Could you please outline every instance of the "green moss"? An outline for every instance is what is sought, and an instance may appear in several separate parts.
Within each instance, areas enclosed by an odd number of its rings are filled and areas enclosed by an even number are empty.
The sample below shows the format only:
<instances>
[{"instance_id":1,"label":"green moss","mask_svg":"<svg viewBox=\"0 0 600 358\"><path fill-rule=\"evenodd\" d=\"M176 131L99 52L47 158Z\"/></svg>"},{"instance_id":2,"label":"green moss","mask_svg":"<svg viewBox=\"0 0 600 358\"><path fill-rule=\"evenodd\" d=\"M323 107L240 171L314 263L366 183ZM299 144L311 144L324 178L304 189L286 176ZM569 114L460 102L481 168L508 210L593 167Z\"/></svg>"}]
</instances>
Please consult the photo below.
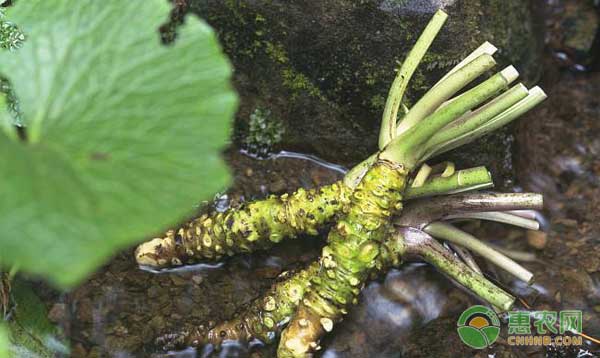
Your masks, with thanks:
<instances>
[{"instance_id":1,"label":"green moss","mask_svg":"<svg viewBox=\"0 0 600 358\"><path fill-rule=\"evenodd\" d=\"M282 122L278 118L273 117L270 110L259 107L258 106L250 116L248 124L248 132L243 141L247 151L252 154L260 156L265 156L272 150L274 146L281 142L284 132L284 127Z\"/></svg>"},{"instance_id":2,"label":"green moss","mask_svg":"<svg viewBox=\"0 0 600 358\"><path fill-rule=\"evenodd\" d=\"M376 109L383 109L385 105L386 100L384 96L380 94L378 94L371 97L370 104L371 108Z\"/></svg>"},{"instance_id":3,"label":"green moss","mask_svg":"<svg viewBox=\"0 0 600 358\"><path fill-rule=\"evenodd\" d=\"M262 15L258 14L255 17L255 22L259 23L260 22L265 22L266 20Z\"/></svg>"},{"instance_id":4,"label":"green moss","mask_svg":"<svg viewBox=\"0 0 600 358\"><path fill-rule=\"evenodd\" d=\"M264 42L265 47L265 51L268 56L273 60L280 63L284 64L288 62L289 60L287 56L287 54L284 48L281 44L275 44L271 42L267 41Z\"/></svg>"},{"instance_id":5,"label":"green moss","mask_svg":"<svg viewBox=\"0 0 600 358\"><path fill-rule=\"evenodd\" d=\"M448 58L447 55L441 53L427 52L423 58L423 69L426 71L432 71L437 69L441 69L443 70L448 69L454 66L459 63L463 56L460 58ZM465 51L465 56L468 51Z\"/></svg>"},{"instance_id":6,"label":"green moss","mask_svg":"<svg viewBox=\"0 0 600 358\"><path fill-rule=\"evenodd\" d=\"M294 70L290 68L287 68L282 71L283 83L285 86L293 91L292 95L292 99L297 96L301 92L306 92L311 96L323 100L325 99L321 92L319 88L314 85L307 76Z\"/></svg>"}]
</instances>

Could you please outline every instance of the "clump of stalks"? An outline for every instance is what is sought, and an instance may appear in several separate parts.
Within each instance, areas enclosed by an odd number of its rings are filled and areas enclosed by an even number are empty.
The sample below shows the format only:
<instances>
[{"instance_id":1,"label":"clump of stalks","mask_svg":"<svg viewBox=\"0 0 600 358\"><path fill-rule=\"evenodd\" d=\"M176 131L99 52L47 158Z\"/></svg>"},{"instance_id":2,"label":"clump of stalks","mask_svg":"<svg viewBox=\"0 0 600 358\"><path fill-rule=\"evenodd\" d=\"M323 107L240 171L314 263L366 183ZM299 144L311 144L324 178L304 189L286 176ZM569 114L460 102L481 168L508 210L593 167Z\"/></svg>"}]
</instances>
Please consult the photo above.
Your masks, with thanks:
<instances>
[{"instance_id":1,"label":"clump of stalks","mask_svg":"<svg viewBox=\"0 0 600 358\"><path fill-rule=\"evenodd\" d=\"M516 69L510 65L469 90L460 91L493 67L495 47L486 42L442 78L411 109L405 108L398 121L403 96L409 80L448 16L439 10L427 26L400 68L391 88L384 111L379 139L379 151L349 171L342 181L314 190L299 189L293 194L269 198L221 213L207 214L138 247L136 257L141 265L162 268L205 260L218 260L225 256L267 248L280 241L304 233L314 234L327 223L332 225L319 259L305 269L295 273L286 273L265 295L233 319L216 325L164 336L160 341L165 347L219 345L225 340L248 341L255 338L272 343L280 335L278 357L308 357L319 349L321 338L333 329L358 299L361 290L368 280L409 259L419 259L428 262L498 310L505 311L512 307L515 298L486 279L471 256L472 251L529 284L534 280L531 273L506 255L453 225L454 221L472 219L490 220L538 230L538 225L530 211L542 207L542 197L537 194L458 193L493 186L488 171L482 167L456 171L452 163L429 166L425 161L439 154L470 142L512 121L545 99L545 94L538 86L528 90L523 84L510 85L519 77ZM437 241L447 241L459 256L454 255Z\"/></svg>"}]
</instances>

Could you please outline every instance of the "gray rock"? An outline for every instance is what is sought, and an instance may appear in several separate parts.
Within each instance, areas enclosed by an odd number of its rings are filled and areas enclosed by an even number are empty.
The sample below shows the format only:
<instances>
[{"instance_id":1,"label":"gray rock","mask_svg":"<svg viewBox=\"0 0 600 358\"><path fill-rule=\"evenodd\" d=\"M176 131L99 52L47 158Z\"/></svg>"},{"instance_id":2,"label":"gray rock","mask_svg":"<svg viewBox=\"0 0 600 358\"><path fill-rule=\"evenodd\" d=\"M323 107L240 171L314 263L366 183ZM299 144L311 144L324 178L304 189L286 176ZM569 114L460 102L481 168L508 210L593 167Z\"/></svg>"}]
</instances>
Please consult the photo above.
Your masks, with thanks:
<instances>
[{"instance_id":1,"label":"gray rock","mask_svg":"<svg viewBox=\"0 0 600 358\"><path fill-rule=\"evenodd\" d=\"M280 148L313 153L327 160L350 165L363 159L375 150L380 120L388 89L394 77L394 71L438 7L442 7L450 14L450 18L415 75L408 92L408 106L448 70L484 41L489 40L499 48L499 69L510 63L514 64L529 82L536 79L540 68L538 61L542 40L533 24L528 2L520 0L367 0L361 1L339 0L317 1L247 0L188 0L189 9L207 20L218 32L223 46L235 66L235 84L241 96L241 105L237 117L235 134L238 143L243 143L248 132L248 121L257 108L264 109L283 122L284 130ZM449 156L463 165L465 156L468 160L466 164L487 164L505 180L512 177L510 161L510 141L506 132L480 142L463 157Z\"/></svg>"}]
</instances>

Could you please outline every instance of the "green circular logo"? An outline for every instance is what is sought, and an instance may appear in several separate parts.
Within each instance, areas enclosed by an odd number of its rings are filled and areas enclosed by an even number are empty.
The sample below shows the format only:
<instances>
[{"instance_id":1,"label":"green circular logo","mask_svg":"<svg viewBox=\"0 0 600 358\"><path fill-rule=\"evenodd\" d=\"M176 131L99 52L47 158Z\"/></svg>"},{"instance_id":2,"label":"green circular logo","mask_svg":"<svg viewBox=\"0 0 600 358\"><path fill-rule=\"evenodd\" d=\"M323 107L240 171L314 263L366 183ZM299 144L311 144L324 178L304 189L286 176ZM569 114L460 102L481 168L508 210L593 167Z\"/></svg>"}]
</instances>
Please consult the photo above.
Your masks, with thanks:
<instances>
[{"instance_id":1,"label":"green circular logo","mask_svg":"<svg viewBox=\"0 0 600 358\"><path fill-rule=\"evenodd\" d=\"M489 308L481 305L475 305L464 311L459 318L457 324L457 331L462 341L467 345L476 349L483 349L493 344L498 338L500 331L500 322L495 312Z\"/></svg>"}]
</instances>

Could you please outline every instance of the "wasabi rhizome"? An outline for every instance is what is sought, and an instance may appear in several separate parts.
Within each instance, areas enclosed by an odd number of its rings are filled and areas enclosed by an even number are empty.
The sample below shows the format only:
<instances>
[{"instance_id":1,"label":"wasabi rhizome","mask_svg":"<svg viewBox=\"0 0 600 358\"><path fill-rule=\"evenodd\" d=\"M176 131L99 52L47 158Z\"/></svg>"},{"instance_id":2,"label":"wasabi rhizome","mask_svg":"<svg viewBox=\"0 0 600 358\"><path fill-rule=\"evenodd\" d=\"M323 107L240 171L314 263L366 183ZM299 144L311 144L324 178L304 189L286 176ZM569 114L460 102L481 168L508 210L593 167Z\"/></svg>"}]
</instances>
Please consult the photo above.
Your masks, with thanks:
<instances>
[{"instance_id":1,"label":"wasabi rhizome","mask_svg":"<svg viewBox=\"0 0 600 358\"><path fill-rule=\"evenodd\" d=\"M284 273L269 290L241 313L229 321L201 326L191 331L168 333L157 341L166 349L199 347L209 344L219 347L224 341L231 340L247 342L255 338L267 343L279 342L278 357L307 357L319 350L322 337L333 330L357 301L360 292L368 280L409 259L417 258L430 263L499 311L508 311L516 299L485 278L470 256L469 249L530 285L534 276L515 261L453 225L452 220L474 218L501 222L536 230L540 227L528 210L542 209L542 196L531 193L504 194L472 191L493 186L490 174L484 167L456 170L452 162L429 166L424 161L474 140L511 122L544 100L546 96L539 87L527 88L522 84L513 84L518 77L516 69L510 65L469 89L462 90L496 66L493 56L497 48L485 42L451 70L410 108L403 106L403 97L409 80L447 18L441 9L433 17L403 62L390 89L382 117L378 151L348 172L342 181L312 190L300 189L293 193L270 197L221 212L206 214L139 246L135 254L139 265L159 269L201 262L216 261L232 255L266 249L285 239L297 237L303 233L316 234L318 229L331 226L319 259L303 270ZM435 237L456 244L462 261L434 239Z\"/></svg>"}]
</instances>

